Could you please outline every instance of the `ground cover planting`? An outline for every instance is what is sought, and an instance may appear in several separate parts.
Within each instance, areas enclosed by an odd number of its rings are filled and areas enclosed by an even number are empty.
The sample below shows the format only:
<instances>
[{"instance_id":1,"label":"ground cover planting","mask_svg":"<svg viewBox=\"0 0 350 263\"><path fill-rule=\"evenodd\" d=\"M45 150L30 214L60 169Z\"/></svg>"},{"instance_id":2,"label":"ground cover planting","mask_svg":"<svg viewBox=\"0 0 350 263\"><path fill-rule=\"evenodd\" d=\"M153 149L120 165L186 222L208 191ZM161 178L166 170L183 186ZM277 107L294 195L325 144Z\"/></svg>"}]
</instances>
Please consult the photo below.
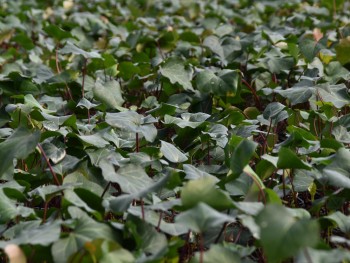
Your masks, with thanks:
<instances>
[{"instance_id":1,"label":"ground cover planting","mask_svg":"<svg viewBox=\"0 0 350 263\"><path fill-rule=\"evenodd\" d=\"M350 262L350 106L350 2L345 0L273 1L226 0L205 1L183 0L65 0L0 0L0 252L1 262L169 262L272 262L326 263ZM13 250L20 251L15 260Z\"/></svg>"}]
</instances>

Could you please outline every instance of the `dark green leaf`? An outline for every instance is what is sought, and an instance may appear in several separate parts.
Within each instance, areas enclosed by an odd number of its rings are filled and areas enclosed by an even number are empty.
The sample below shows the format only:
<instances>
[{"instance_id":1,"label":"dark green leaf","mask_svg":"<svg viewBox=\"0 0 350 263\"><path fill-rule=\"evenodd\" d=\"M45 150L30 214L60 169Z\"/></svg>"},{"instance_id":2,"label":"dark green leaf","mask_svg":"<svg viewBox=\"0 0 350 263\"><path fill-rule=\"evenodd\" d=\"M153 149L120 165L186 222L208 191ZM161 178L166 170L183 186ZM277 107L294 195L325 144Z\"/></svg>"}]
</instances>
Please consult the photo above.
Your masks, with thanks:
<instances>
[{"instance_id":1,"label":"dark green leaf","mask_svg":"<svg viewBox=\"0 0 350 263\"><path fill-rule=\"evenodd\" d=\"M3 176L9 169L13 168L13 159L25 159L28 155L34 151L39 141L40 137L40 132L38 131L32 132L24 128L19 128L5 141L0 144L0 157L1 161L0 170L0 175Z\"/></svg>"}]
</instances>

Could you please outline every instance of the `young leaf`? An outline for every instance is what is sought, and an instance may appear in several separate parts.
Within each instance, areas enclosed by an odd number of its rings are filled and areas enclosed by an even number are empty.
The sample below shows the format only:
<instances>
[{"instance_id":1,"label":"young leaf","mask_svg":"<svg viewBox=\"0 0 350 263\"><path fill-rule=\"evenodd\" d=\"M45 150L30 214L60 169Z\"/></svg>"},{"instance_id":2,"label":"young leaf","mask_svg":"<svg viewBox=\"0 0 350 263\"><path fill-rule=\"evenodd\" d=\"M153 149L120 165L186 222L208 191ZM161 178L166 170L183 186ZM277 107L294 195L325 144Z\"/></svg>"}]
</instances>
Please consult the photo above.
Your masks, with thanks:
<instances>
[{"instance_id":1,"label":"young leaf","mask_svg":"<svg viewBox=\"0 0 350 263\"><path fill-rule=\"evenodd\" d=\"M115 109L119 109L120 106L124 103L124 99L122 98L122 94L120 86L118 82L114 80L103 83L97 81L93 89L94 98L106 104L107 107Z\"/></svg>"},{"instance_id":2,"label":"young leaf","mask_svg":"<svg viewBox=\"0 0 350 263\"><path fill-rule=\"evenodd\" d=\"M224 96L229 94L233 94L235 95L239 92L240 74L238 71L230 70L221 70L216 76L213 71L205 70L198 74L196 78L196 82L198 90L204 93L209 93L213 94L217 96Z\"/></svg>"},{"instance_id":3,"label":"young leaf","mask_svg":"<svg viewBox=\"0 0 350 263\"><path fill-rule=\"evenodd\" d=\"M185 65L183 61L177 58L172 57L168 59L160 69L160 73L165 77L169 79L172 84L178 83L179 84L186 90L193 90L191 82L192 76L192 75L191 71L185 68Z\"/></svg>"},{"instance_id":4,"label":"young leaf","mask_svg":"<svg viewBox=\"0 0 350 263\"><path fill-rule=\"evenodd\" d=\"M265 209L260 212L256 219L257 224L260 226L260 240L269 262L274 263L280 262L298 253L302 249L306 247L313 247L319 242L319 227L316 221L314 221L307 219L298 219L286 208L280 205L271 204L266 206Z\"/></svg>"},{"instance_id":5,"label":"young leaf","mask_svg":"<svg viewBox=\"0 0 350 263\"><path fill-rule=\"evenodd\" d=\"M170 161L174 163L180 163L184 162L188 160L187 156L184 154L178 149L173 145L164 141L161 141L161 146L160 150L165 157Z\"/></svg>"},{"instance_id":6,"label":"young leaf","mask_svg":"<svg viewBox=\"0 0 350 263\"><path fill-rule=\"evenodd\" d=\"M230 159L230 167L232 171L234 177L238 177L242 172L244 168L249 162L253 156L257 147L257 143L247 140L242 140L237 146L234 151Z\"/></svg>"},{"instance_id":7,"label":"young leaf","mask_svg":"<svg viewBox=\"0 0 350 263\"><path fill-rule=\"evenodd\" d=\"M309 170L311 169L311 165L301 160L293 151L288 148L282 146L278 153L278 158L277 167L282 169L286 169L290 168L295 169L305 169Z\"/></svg>"},{"instance_id":8,"label":"young leaf","mask_svg":"<svg viewBox=\"0 0 350 263\"><path fill-rule=\"evenodd\" d=\"M98 52L94 51L88 52L78 47L72 43L68 41L66 44L60 51L61 54L68 54L81 55L85 57L86 59L89 58L101 58L101 56Z\"/></svg>"},{"instance_id":9,"label":"young leaf","mask_svg":"<svg viewBox=\"0 0 350 263\"><path fill-rule=\"evenodd\" d=\"M203 203L199 203L198 205L180 214L175 218L175 222L176 222L198 233L201 233L212 228L221 226L223 223L235 221L235 217L229 216L223 213L218 212L209 206Z\"/></svg>"},{"instance_id":10,"label":"young leaf","mask_svg":"<svg viewBox=\"0 0 350 263\"><path fill-rule=\"evenodd\" d=\"M14 133L8 138L4 142L0 143L0 157L1 161L0 168L0 177L4 176L5 172L14 167L13 166L13 158L21 159L25 159L28 155L34 151L39 141L40 137L40 132L38 131L32 132L22 127L14 131Z\"/></svg>"},{"instance_id":11,"label":"young leaf","mask_svg":"<svg viewBox=\"0 0 350 263\"><path fill-rule=\"evenodd\" d=\"M186 208L191 208L195 206L199 203L202 202L218 210L222 210L234 207L233 206L232 198L229 197L228 193L216 188L216 180L211 177L204 177L199 179L188 182L183 188L181 194L182 205Z\"/></svg>"}]
</instances>

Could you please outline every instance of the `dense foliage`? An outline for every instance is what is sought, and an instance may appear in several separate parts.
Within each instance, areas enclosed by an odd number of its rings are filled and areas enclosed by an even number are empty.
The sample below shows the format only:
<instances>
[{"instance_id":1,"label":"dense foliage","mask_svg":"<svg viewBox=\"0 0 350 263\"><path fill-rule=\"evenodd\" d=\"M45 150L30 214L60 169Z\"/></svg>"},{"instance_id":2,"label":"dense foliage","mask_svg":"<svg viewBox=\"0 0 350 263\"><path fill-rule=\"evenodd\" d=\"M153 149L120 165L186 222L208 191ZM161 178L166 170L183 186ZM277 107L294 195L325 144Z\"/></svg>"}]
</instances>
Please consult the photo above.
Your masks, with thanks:
<instances>
[{"instance_id":1,"label":"dense foliage","mask_svg":"<svg viewBox=\"0 0 350 263\"><path fill-rule=\"evenodd\" d=\"M0 245L2 262L9 260L3 249L10 244L18 244L29 262L300 262L350 262L350 95L350 2L341 0L279 1L222 0L213 1L177 0L15 0L0 0L0 139Z\"/></svg>"}]
</instances>

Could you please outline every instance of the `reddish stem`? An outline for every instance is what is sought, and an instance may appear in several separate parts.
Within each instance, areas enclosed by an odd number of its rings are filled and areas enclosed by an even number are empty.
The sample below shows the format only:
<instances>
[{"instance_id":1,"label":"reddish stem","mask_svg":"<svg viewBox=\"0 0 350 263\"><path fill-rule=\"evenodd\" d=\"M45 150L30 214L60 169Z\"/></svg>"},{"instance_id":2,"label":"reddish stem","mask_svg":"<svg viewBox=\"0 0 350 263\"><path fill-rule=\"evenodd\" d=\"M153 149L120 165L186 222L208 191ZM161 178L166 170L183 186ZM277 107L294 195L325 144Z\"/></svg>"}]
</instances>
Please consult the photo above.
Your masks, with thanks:
<instances>
[{"instance_id":1,"label":"reddish stem","mask_svg":"<svg viewBox=\"0 0 350 263\"><path fill-rule=\"evenodd\" d=\"M268 148L268 137L270 133L272 125L272 120L270 120L270 122L266 136L264 142L264 153L266 153L266 149Z\"/></svg>"},{"instance_id":2,"label":"reddish stem","mask_svg":"<svg viewBox=\"0 0 350 263\"><path fill-rule=\"evenodd\" d=\"M215 240L214 244L215 242L215 244L219 242L218 241L220 240L220 238L225 230L227 226L227 222L225 222L222 227L216 239Z\"/></svg>"},{"instance_id":3,"label":"reddish stem","mask_svg":"<svg viewBox=\"0 0 350 263\"><path fill-rule=\"evenodd\" d=\"M204 240L202 234L199 234L199 238L200 254L200 258L199 262L202 263L203 263L204 255Z\"/></svg>"},{"instance_id":4,"label":"reddish stem","mask_svg":"<svg viewBox=\"0 0 350 263\"><path fill-rule=\"evenodd\" d=\"M141 210L142 220L145 220L145 217L144 204L142 197L140 200L141 206Z\"/></svg>"},{"instance_id":5,"label":"reddish stem","mask_svg":"<svg viewBox=\"0 0 350 263\"><path fill-rule=\"evenodd\" d=\"M109 188L111 184L111 182L108 182L108 183L105 188L101 196L102 199Z\"/></svg>"},{"instance_id":6,"label":"reddish stem","mask_svg":"<svg viewBox=\"0 0 350 263\"><path fill-rule=\"evenodd\" d=\"M84 64L82 72L82 97L83 99L85 94L84 91L85 79L86 73L86 69L87 59L85 59L84 62Z\"/></svg>"},{"instance_id":7,"label":"reddish stem","mask_svg":"<svg viewBox=\"0 0 350 263\"><path fill-rule=\"evenodd\" d=\"M139 152L139 135L140 134L136 133L136 152Z\"/></svg>"},{"instance_id":8,"label":"reddish stem","mask_svg":"<svg viewBox=\"0 0 350 263\"><path fill-rule=\"evenodd\" d=\"M261 105L259 97L258 97L256 92L254 88L244 79L242 77L242 83L245 84L246 88L247 86L248 88L252 93L254 97L255 103L259 110L261 110Z\"/></svg>"},{"instance_id":9,"label":"reddish stem","mask_svg":"<svg viewBox=\"0 0 350 263\"><path fill-rule=\"evenodd\" d=\"M59 75L61 71L59 65L58 53L58 49L56 49L55 55L56 69L56 70Z\"/></svg>"},{"instance_id":10,"label":"reddish stem","mask_svg":"<svg viewBox=\"0 0 350 263\"><path fill-rule=\"evenodd\" d=\"M49 201L46 201L44 207L44 215L43 216L42 223L45 223L46 221L47 215L48 205Z\"/></svg>"},{"instance_id":11,"label":"reddish stem","mask_svg":"<svg viewBox=\"0 0 350 263\"><path fill-rule=\"evenodd\" d=\"M53 177L56 184L56 185L60 185L60 183L55 172L54 172L49 160L46 155L41 145L39 143L38 146L42 154L45 159L46 162Z\"/></svg>"},{"instance_id":12,"label":"reddish stem","mask_svg":"<svg viewBox=\"0 0 350 263\"><path fill-rule=\"evenodd\" d=\"M210 165L210 142L208 141L207 157L207 164Z\"/></svg>"},{"instance_id":13,"label":"reddish stem","mask_svg":"<svg viewBox=\"0 0 350 263\"><path fill-rule=\"evenodd\" d=\"M88 124L90 124L90 109L88 109Z\"/></svg>"},{"instance_id":14,"label":"reddish stem","mask_svg":"<svg viewBox=\"0 0 350 263\"><path fill-rule=\"evenodd\" d=\"M157 226L157 228L156 228L159 233L160 231L160 227L162 219L163 211L160 211L159 218Z\"/></svg>"}]
</instances>

